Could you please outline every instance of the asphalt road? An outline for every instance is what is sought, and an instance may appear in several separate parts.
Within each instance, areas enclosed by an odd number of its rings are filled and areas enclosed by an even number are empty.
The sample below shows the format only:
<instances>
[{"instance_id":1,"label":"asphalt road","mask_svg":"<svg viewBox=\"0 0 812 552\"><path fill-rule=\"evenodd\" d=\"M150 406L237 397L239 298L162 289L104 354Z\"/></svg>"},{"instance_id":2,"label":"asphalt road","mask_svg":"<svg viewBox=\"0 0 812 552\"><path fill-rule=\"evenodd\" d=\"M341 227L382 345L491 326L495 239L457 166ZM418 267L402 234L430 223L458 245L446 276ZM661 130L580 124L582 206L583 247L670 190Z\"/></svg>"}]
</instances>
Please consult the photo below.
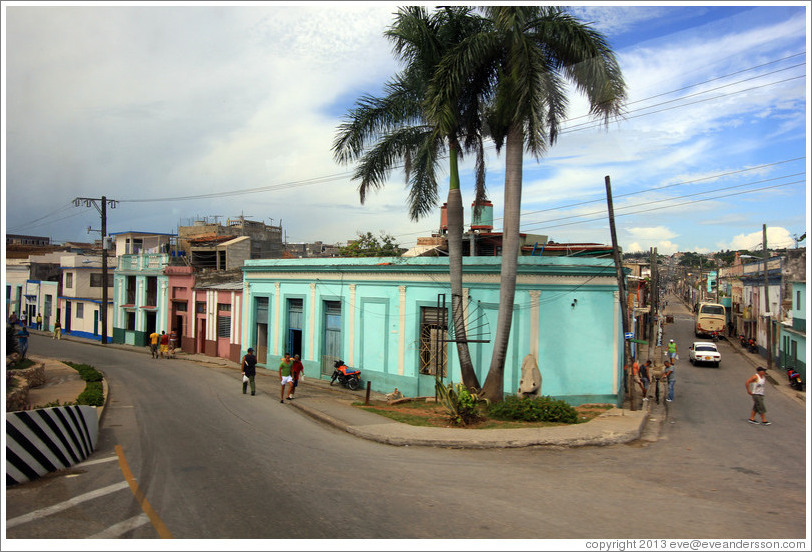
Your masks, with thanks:
<instances>
[{"instance_id":1,"label":"asphalt road","mask_svg":"<svg viewBox=\"0 0 812 552\"><path fill-rule=\"evenodd\" d=\"M91 364L105 373L111 390L97 449L88 463L6 491L7 538L248 539L476 539L805 538L805 413L802 405L768 388L767 400L772 427L753 426L746 422L751 403L743 385L752 370L723 342L721 369L690 366L686 350L693 338L689 314L674 307L677 322L667 325L665 337L677 339L681 353L675 399L657 442L575 449L463 450L389 446L365 441L320 424L278 401L276 377L260 374L257 396L242 395L236 370L179 360L154 360L146 355L32 336L31 350L43 355Z\"/></svg>"}]
</instances>

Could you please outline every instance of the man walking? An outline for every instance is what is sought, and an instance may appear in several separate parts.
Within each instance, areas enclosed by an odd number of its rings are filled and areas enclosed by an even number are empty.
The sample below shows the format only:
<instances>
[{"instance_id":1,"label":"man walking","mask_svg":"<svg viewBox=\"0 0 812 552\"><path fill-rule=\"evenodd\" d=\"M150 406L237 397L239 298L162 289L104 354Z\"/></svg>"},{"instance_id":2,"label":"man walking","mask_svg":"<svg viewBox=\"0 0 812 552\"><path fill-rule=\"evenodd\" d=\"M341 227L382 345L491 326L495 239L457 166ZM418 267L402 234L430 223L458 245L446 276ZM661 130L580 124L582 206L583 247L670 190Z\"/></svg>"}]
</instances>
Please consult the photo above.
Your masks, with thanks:
<instances>
[{"instance_id":1,"label":"man walking","mask_svg":"<svg viewBox=\"0 0 812 552\"><path fill-rule=\"evenodd\" d=\"M285 394L285 389L288 384L290 384L291 388L289 395L293 391L292 384L293 379L291 373L293 362L288 352L285 352L279 366L279 374L281 387L280 402L284 404Z\"/></svg>"},{"instance_id":2,"label":"man walking","mask_svg":"<svg viewBox=\"0 0 812 552\"><path fill-rule=\"evenodd\" d=\"M766 368L759 366L755 374L746 381L746 387L748 394L753 398L753 407L748 422L756 425L759 423L754 419L757 413L761 416L761 425L771 425L771 422L766 420L766 408L764 402L764 393L766 381Z\"/></svg>"},{"instance_id":3,"label":"man walking","mask_svg":"<svg viewBox=\"0 0 812 552\"><path fill-rule=\"evenodd\" d=\"M61 324L58 318L54 325L54 328L53 333L54 331L53 339L61 340Z\"/></svg>"},{"instance_id":4,"label":"man walking","mask_svg":"<svg viewBox=\"0 0 812 552\"><path fill-rule=\"evenodd\" d=\"M293 363L291 369L291 375L292 379L290 392L287 398L288 400L292 400L295 398L294 395L300 379L303 375L303 365L298 354L294 356Z\"/></svg>"},{"instance_id":5,"label":"man walking","mask_svg":"<svg viewBox=\"0 0 812 552\"><path fill-rule=\"evenodd\" d=\"M158 346L160 335L155 331L149 336L150 342L150 348L153 359L158 359Z\"/></svg>"},{"instance_id":6,"label":"man walking","mask_svg":"<svg viewBox=\"0 0 812 552\"><path fill-rule=\"evenodd\" d=\"M160 338L160 358L168 358L169 354L169 336L162 330Z\"/></svg>"},{"instance_id":7,"label":"man walking","mask_svg":"<svg viewBox=\"0 0 812 552\"><path fill-rule=\"evenodd\" d=\"M257 359L253 352L253 348L248 348L247 353L243 358L241 363L242 369L242 375L248 378L248 382L243 379L243 387L242 385L243 394L246 394L247 388L250 383L251 395L255 395L255 380Z\"/></svg>"},{"instance_id":8,"label":"man walking","mask_svg":"<svg viewBox=\"0 0 812 552\"><path fill-rule=\"evenodd\" d=\"M664 363L663 375L661 376L667 380L668 384L668 395L666 399L667 402L672 402L674 398L674 394L675 382L676 378L675 371L673 364L668 361Z\"/></svg>"},{"instance_id":9,"label":"man walking","mask_svg":"<svg viewBox=\"0 0 812 552\"><path fill-rule=\"evenodd\" d=\"M677 357L677 346L673 339L671 339L667 347L668 359L670 364L674 364Z\"/></svg>"}]
</instances>

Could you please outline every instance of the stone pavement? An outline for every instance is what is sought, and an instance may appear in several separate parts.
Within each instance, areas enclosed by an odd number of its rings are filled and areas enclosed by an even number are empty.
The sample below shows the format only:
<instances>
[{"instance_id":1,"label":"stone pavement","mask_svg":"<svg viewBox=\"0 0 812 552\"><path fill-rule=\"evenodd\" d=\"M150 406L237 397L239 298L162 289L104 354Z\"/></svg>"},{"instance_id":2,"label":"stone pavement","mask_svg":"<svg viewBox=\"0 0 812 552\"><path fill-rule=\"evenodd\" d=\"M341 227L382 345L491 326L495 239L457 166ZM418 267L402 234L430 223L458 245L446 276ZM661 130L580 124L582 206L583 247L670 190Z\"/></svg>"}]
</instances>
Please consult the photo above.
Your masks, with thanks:
<instances>
[{"instance_id":1,"label":"stone pavement","mask_svg":"<svg viewBox=\"0 0 812 552\"><path fill-rule=\"evenodd\" d=\"M664 416L659 410L662 406L647 406L634 411L624 408L614 408L586 423L542 428L500 429L476 429L421 427L404 424L352 406L352 402L365 402L366 389L352 391L339 386L330 386L328 381L306 376L299 387L294 401L286 401L285 407L296 408L314 419L357 437L392 445L405 446L427 446L461 448L508 448L545 446L566 447L614 445L639 440L655 439ZM58 399L62 402L74 401L84 388L83 381L81 386L60 367L58 362L48 360L46 372L53 371L53 375L37 397L36 404L43 404ZM278 384L275 371L258 369L257 385L258 395L276 401L278 397ZM204 355L178 352L176 358L200 363L233 368L235 381L241 378L238 364L228 360ZM63 335L62 340L73 341L149 354L149 348L118 344L101 345L98 341ZM385 399L383 394L370 391L370 399L378 400ZM51 334L31 330L31 334L47 336ZM157 362L173 362L161 359Z\"/></svg>"}]
</instances>

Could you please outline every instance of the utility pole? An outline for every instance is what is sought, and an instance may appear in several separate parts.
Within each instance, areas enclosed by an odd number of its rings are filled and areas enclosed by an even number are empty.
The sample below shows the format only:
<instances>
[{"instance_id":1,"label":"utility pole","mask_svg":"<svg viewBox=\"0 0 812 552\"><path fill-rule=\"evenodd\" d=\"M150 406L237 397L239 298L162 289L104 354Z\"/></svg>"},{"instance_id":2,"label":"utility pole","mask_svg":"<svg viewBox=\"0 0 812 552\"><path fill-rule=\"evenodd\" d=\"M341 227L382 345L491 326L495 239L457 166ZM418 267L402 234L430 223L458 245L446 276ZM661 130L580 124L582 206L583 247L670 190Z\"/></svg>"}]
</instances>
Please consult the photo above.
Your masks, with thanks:
<instances>
[{"instance_id":1,"label":"utility pole","mask_svg":"<svg viewBox=\"0 0 812 552\"><path fill-rule=\"evenodd\" d=\"M108 274L107 257L107 224L106 209L108 205L114 209L116 205L116 200L109 200L104 196L98 199L94 198L74 198L74 205L78 207L83 203L87 207L94 206L101 215L102 261L102 303L100 311L101 333L101 344L107 344L107 322L108 300L108 293L107 278Z\"/></svg>"},{"instance_id":2,"label":"utility pole","mask_svg":"<svg viewBox=\"0 0 812 552\"><path fill-rule=\"evenodd\" d=\"M715 287L715 303L719 304L719 264L718 257L714 260L716 260L716 266Z\"/></svg>"},{"instance_id":3,"label":"utility pole","mask_svg":"<svg viewBox=\"0 0 812 552\"><path fill-rule=\"evenodd\" d=\"M656 345L656 340L654 336L654 320L656 309L656 299L657 295L655 271L656 269L656 257L654 248L650 248L650 305L650 312L648 324L648 336L649 342L647 360L651 361L653 356L653 352Z\"/></svg>"},{"instance_id":4,"label":"utility pole","mask_svg":"<svg viewBox=\"0 0 812 552\"><path fill-rule=\"evenodd\" d=\"M628 365L629 369L626 379L626 383L630 394L630 410L636 411L634 383L631 377L631 352L630 343L626 336L629 331L629 322L627 312L627 300L624 283L622 263L616 234L610 178L607 174L605 181L611 237L618 284L619 294L620 309L622 320L622 330L624 334L624 358L623 360L624 370Z\"/></svg>"},{"instance_id":5,"label":"utility pole","mask_svg":"<svg viewBox=\"0 0 812 552\"><path fill-rule=\"evenodd\" d=\"M763 244L764 266L764 283L765 289L764 293L765 299L765 318L767 347L767 367L768 371L772 371L772 333L769 301L769 295L768 260L766 224L763 224Z\"/></svg>"}]
</instances>

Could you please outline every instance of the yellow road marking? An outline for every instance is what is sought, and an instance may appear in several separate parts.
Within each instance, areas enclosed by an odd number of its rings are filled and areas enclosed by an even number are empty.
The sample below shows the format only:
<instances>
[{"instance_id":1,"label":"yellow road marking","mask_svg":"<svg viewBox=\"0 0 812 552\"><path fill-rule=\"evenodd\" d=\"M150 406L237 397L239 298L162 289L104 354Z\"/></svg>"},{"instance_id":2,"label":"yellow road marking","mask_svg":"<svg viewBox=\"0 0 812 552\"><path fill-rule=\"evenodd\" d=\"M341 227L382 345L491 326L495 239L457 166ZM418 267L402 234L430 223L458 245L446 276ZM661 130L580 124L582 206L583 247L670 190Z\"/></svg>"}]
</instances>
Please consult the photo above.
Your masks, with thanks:
<instances>
[{"instance_id":1,"label":"yellow road marking","mask_svg":"<svg viewBox=\"0 0 812 552\"><path fill-rule=\"evenodd\" d=\"M156 530L161 538L173 538L171 533L151 506L141 490L132 473L124 456L123 450L120 445L116 445L115 450L119 460L120 467L129 486L137 501L146 515L148 516L153 526Z\"/></svg>"}]
</instances>

